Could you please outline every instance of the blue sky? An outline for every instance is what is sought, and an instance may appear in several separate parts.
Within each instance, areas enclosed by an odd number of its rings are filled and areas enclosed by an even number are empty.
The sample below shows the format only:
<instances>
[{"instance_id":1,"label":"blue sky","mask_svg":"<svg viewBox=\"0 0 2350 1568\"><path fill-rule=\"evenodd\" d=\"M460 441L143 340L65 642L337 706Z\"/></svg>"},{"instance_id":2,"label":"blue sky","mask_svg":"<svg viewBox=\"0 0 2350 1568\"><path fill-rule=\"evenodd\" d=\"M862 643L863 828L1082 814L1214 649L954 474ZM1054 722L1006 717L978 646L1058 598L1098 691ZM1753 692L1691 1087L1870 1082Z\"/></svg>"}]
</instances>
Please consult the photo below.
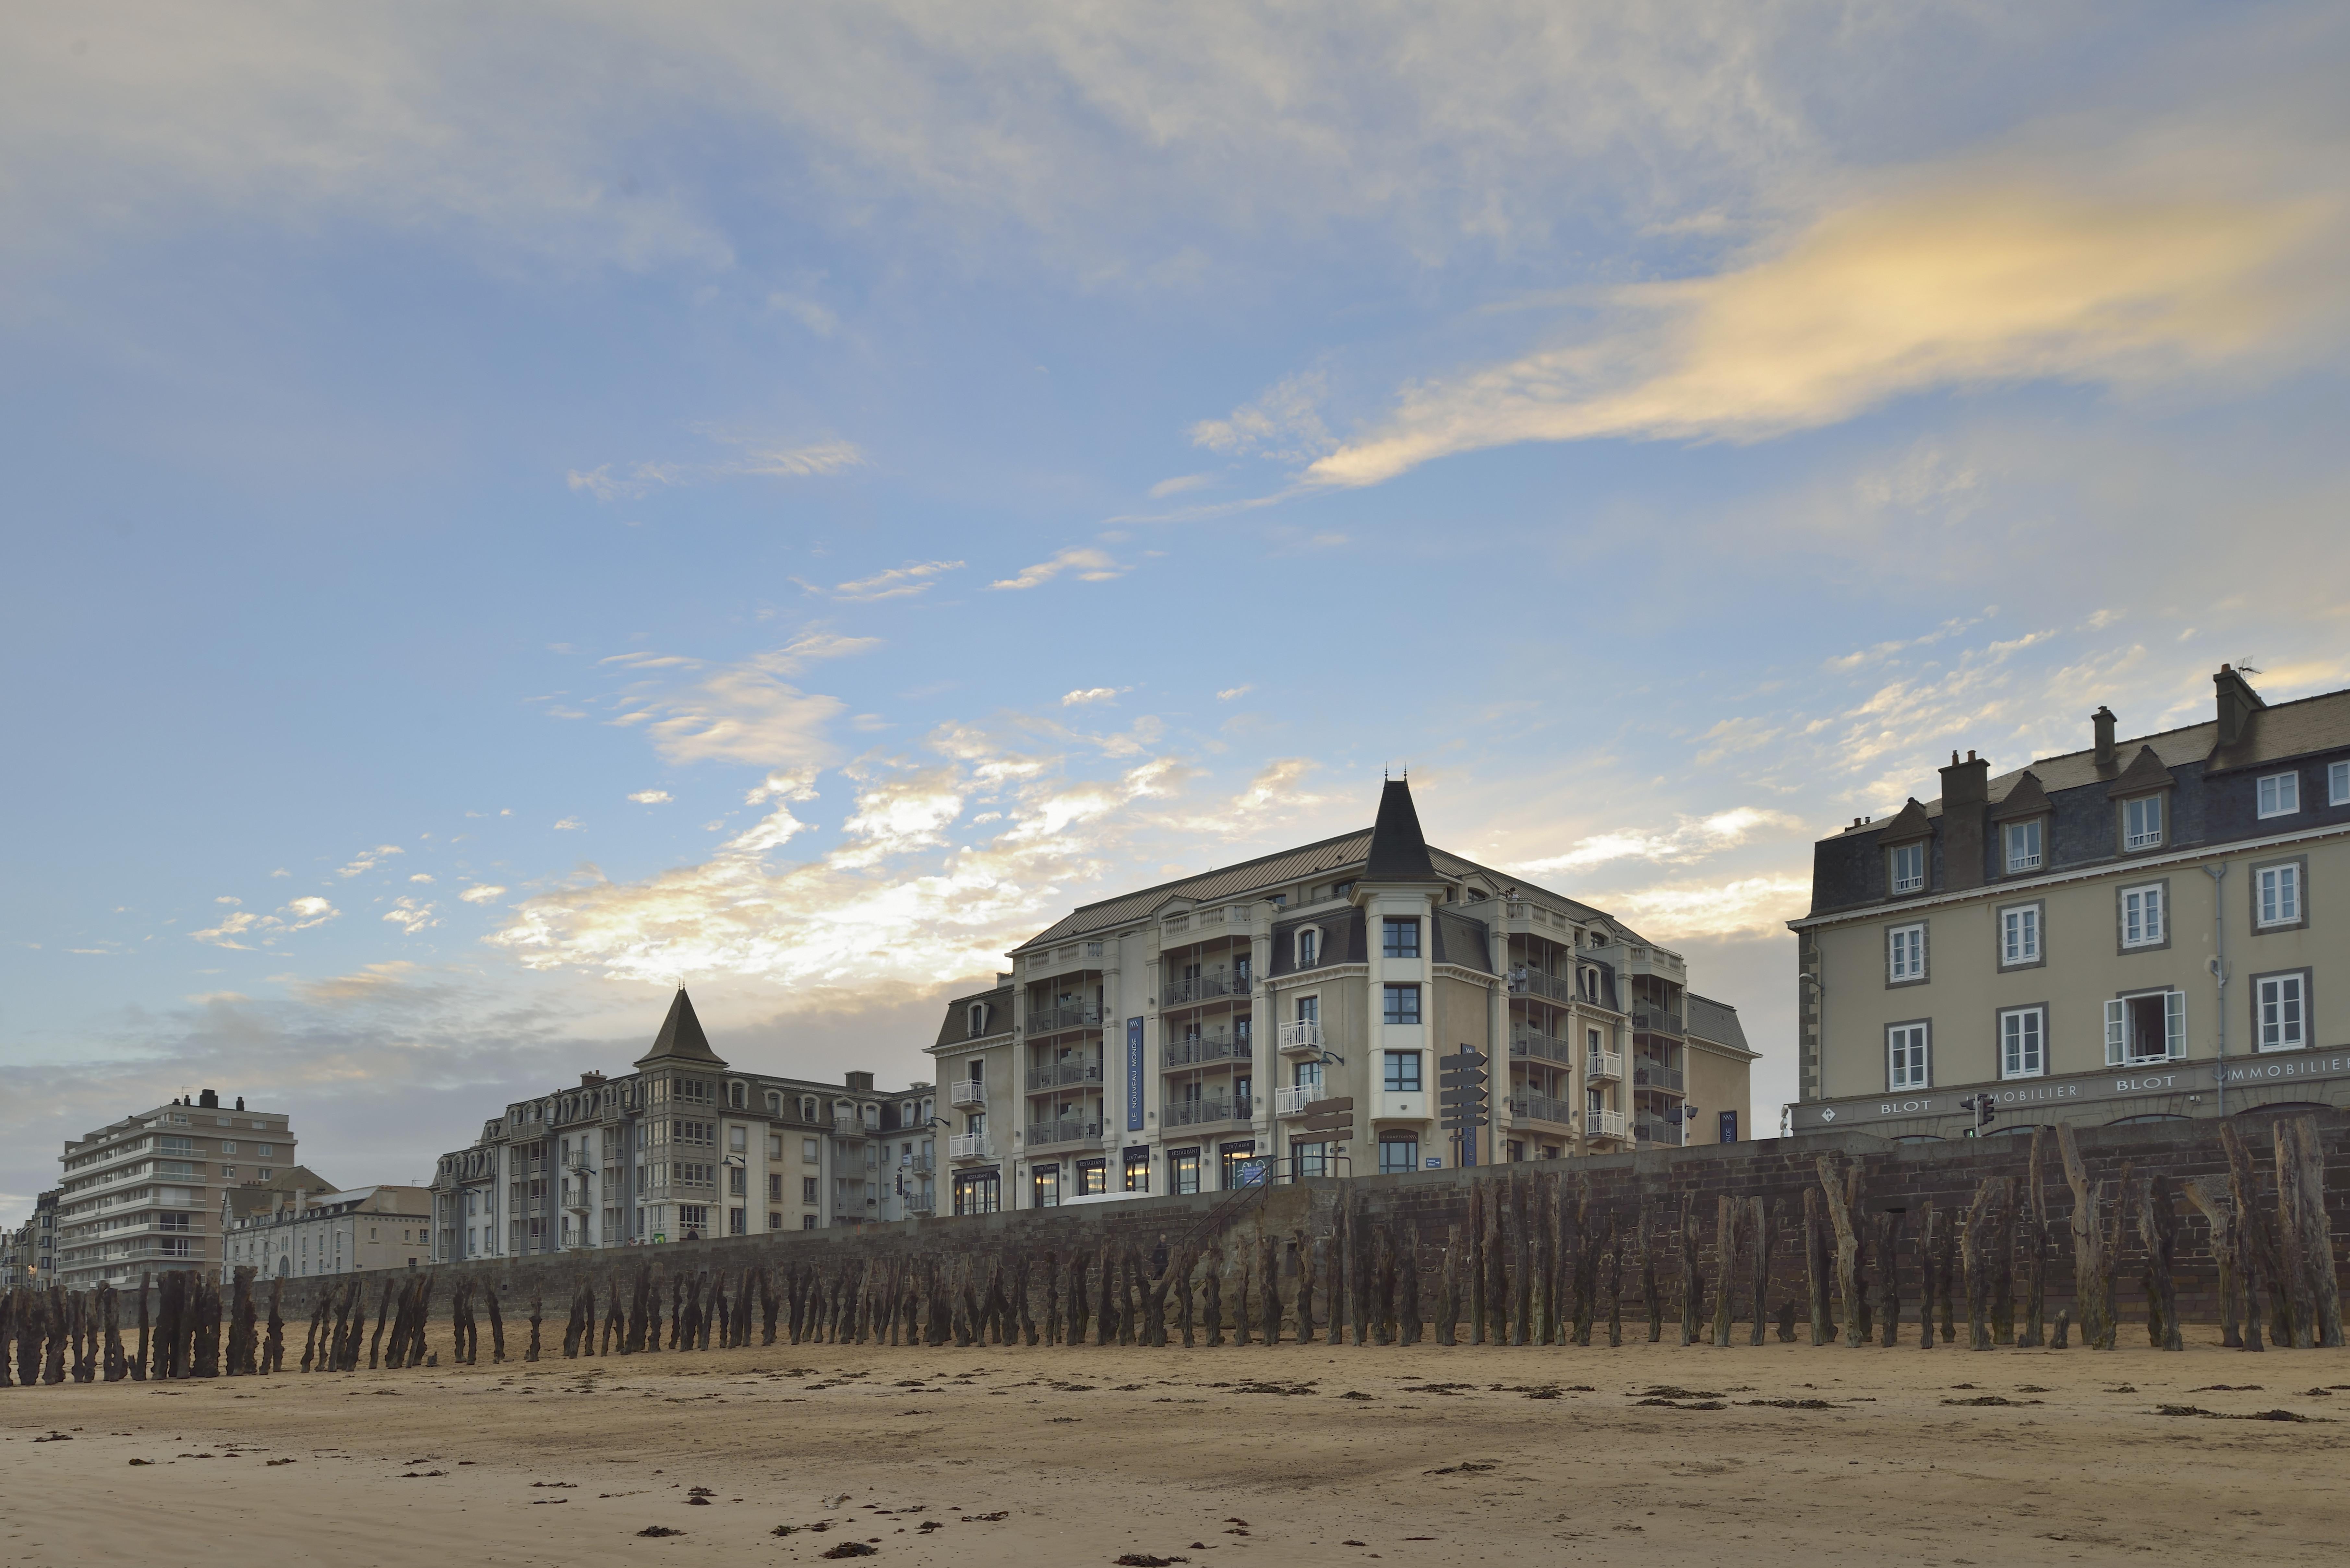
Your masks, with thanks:
<instances>
[{"instance_id":1,"label":"blue sky","mask_svg":"<svg viewBox=\"0 0 2350 1568\"><path fill-rule=\"evenodd\" d=\"M60 1138L201 1086L290 1110L330 1180L417 1179L511 1095L633 1057L682 974L724 1050L779 1072L919 1075L938 999L1074 902L1367 823L1382 767L1409 767L1434 840L1617 912L1689 957L1762 1049L1757 1120L1792 1092L1790 941L1814 836L1919 792L1954 745L2007 765L2081 744L2100 701L2134 733L2200 718L2220 660L2251 660L2272 698L2345 684L2344 18L2331 6L1967 6L1922 15L1827 5L1062 8L867 5L318 9L90 5L0 22L0 431L12 477L0 597L10 755L0 918L0 1210L51 1181Z\"/></svg>"}]
</instances>

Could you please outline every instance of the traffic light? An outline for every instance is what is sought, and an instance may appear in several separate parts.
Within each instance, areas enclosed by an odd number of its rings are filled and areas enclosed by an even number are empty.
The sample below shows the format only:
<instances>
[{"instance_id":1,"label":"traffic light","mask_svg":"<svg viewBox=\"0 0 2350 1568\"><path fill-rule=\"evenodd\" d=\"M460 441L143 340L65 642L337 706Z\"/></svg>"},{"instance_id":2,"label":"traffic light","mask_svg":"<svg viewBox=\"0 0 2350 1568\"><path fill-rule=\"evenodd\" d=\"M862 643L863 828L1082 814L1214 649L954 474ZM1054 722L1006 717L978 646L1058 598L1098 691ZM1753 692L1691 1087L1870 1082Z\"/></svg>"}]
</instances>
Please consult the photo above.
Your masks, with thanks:
<instances>
[{"instance_id":1,"label":"traffic light","mask_svg":"<svg viewBox=\"0 0 2350 1568\"><path fill-rule=\"evenodd\" d=\"M1979 1137L1984 1135L1997 1114L1993 1096L1988 1092L1961 1098L1960 1108L1972 1113L1973 1119L1971 1127L1967 1130L1966 1136Z\"/></svg>"}]
</instances>

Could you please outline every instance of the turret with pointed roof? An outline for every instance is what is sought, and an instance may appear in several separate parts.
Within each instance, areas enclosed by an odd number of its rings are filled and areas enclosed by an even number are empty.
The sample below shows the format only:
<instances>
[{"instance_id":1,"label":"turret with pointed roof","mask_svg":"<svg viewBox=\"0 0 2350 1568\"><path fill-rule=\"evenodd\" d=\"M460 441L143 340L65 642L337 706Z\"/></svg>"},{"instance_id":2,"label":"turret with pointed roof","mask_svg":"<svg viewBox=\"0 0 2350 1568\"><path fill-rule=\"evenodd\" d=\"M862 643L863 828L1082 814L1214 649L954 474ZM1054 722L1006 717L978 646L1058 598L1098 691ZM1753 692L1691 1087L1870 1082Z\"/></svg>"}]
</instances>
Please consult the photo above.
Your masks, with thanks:
<instances>
[{"instance_id":1,"label":"turret with pointed roof","mask_svg":"<svg viewBox=\"0 0 2350 1568\"><path fill-rule=\"evenodd\" d=\"M1375 883L1443 881L1434 868L1406 779L1390 779L1385 782L1361 879Z\"/></svg>"},{"instance_id":2,"label":"turret with pointed roof","mask_svg":"<svg viewBox=\"0 0 2350 1568\"><path fill-rule=\"evenodd\" d=\"M633 1064L639 1070L666 1060L684 1061L723 1068L728 1064L715 1054L707 1039L685 989L681 985L675 994L672 1004L650 1050Z\"/></svg>"}]
</instances>

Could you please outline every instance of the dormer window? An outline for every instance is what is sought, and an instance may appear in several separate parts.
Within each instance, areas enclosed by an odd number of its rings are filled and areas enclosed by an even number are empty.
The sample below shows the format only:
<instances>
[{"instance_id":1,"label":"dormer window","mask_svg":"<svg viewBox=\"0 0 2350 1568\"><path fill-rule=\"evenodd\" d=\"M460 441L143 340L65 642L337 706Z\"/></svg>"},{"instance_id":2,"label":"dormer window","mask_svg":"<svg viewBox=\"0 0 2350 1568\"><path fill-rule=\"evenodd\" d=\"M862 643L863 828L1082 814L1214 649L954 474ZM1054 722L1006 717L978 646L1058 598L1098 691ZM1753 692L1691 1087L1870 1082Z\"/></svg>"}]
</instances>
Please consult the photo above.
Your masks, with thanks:
<instances>
[{"instance_id":1,"label":"dormer window","mask_svg":"<svg viewBox=\"0 0 2350 1568\"><path fill-rule=\"evenodd\" d=\"M987 1017L989 1009L985 1002L971 1003L967 1012L968 1038L980 1038L987 1033Z\"/></svg>"},{"instance_id":2,"label":"dormer window","mask_svg":"<svg viewBox=\"0 0 2350 1568\"><path fill-rule=\"evenodd\" d=\"M739 1082L733 1082L729 1084L729 1104L731 1108L739 1109L745 1108L747 1101L747 1093L745 1085Z\"/></svg>"},{"instance_id":3,"label":"dormer window","mask_svg":"<svg viewBox=\"0 0 2350 1568\"><path fill-rule=\"evenodd\" d=\"M2126 800L2123 804L2124 848L2127 851L2138 851L2160 846L2164 839L2164 795L2155 794Z\"/></svg>"},{"instance_id":4,"label":"dormer window","mask_svg":"<svg viewBox=\"0 0 2350 1568\"><path fill-rule=\"evenodd\" d=\"M2256 784L2258 816L2262 819L2296 814L2300 810L2298 795L2299 775L2295 773L2284 773L2260 778Z\"/></svg>"},{"instance_id":5,"label":"dormer window","mask_svg":"<svg viewBox=\"0 0 2350 1568\"><path fill-rule=\"evenodd\" d=\"M1317 928L1306 928L1295 932L1295 965L1301 970L1315 967L1319 961L1320 932Z\"/></svg>"},{"instance_id":6,"label":"dormer window","mask_svg":"<svg viewBox=\"0 0 2350 1568\"><path fill-rule=\"evenodd\" d=\"M2007 874L2015 875L2037 870L2043 866L2044 858L2044 824L2040 818L2008 824L2002 829L2002 862Z\"/></svg>"},{"instance_id":7,"label":"dormer window","mask_svg":"<svg viewBox=\"0 0 2350 1568\"><path fill-rule=\"evenodd\" d=\"M1919 841L1892 846L1887 853L1887 872L1889 891L1896 896L1921 891L1925 885L1925 844Z\"/></svg>"},{"instance_id":8,"label":"dormer window","mask_svg":"<svg viewBox=\"0 0 2350 1568\"><path fill-rule=\"evenodd\" d=\"M819 1111L818 1101L813 1097L803 1097L800 1102L800 1118L805 1122L812 1123L819 1120Z\"/></svg>"}]
</instances>

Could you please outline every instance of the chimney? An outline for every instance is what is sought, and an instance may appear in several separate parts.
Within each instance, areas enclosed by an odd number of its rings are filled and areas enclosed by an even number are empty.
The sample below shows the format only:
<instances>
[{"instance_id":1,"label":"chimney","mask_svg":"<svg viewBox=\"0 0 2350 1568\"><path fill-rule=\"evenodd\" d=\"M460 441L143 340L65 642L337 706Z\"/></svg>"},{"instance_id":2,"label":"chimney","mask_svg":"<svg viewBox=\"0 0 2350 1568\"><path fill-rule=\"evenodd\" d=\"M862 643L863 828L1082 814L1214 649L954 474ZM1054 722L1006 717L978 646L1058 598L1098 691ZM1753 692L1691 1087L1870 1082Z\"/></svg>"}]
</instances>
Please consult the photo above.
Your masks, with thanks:
<instances>
[{"instance_id":1,"label":"chimney","mask_svg":"<svg viewBox=\"0 0 2350 1568\"><path fill-rule=\"evenodd\" d=\"M2230 747L2242 738L2251 713L2267 706L2241 674L2224 663L2215 677L2218 730L2217 747Z\"/></svg>"},{"instance_id":2,"label":"chimney","mask_svg":"<svg viewBox=\"0 0 2350 1568\"><path fill-rule=\"evenodd\" d=\"M1963 763L1953 750L1950 765L1942 769L1941 815L1945 886L1951 891L1980 887L1987 880L1987 796L1988 763L1970 750Z\"/></svg>"},{"instance_id":3,"label":"chimney","mask_svg":"<svg viewBox=\"0 0 2350 1568\"><path fill-rule=\"evenodd\" d=\"M845 1078L846 1086L852 1091L870 1093L874 1087L874 1074L868 1071L847 1072Z\"/></svg>"},{"instance_id":4,"label":"chimney","mask_svg":"<svg viewBox=\"0 0 2350 1568\"><path fill-rule=\"evenodd\" d=\"M2092 716L2095 742L2094 760L2099 768L2112 767L2116 763L2116 717L2108 707L2102 705Z\"/></svg>"},{"instance_id":5,"label":"chimney","mask_svg":"<svg viewBox=\"0 0 2350 1568\"><path fill-rule=\"evenodd\" d=\"M244 1096L238 1096L235 1101L234 1108L241 1112L246 1109Z\"/></svg>"},{"instance_id":6,"label":"chimney","mask_svg":"<svg viewBox=\"0 0 2350 1568\"><path fill-rule=\"evenodd\" d=\"M220 1103L216 1091L209 1088L201 1092L198 1104L201 1108L218 1109Z\"/></svg>"}]
</instances>

